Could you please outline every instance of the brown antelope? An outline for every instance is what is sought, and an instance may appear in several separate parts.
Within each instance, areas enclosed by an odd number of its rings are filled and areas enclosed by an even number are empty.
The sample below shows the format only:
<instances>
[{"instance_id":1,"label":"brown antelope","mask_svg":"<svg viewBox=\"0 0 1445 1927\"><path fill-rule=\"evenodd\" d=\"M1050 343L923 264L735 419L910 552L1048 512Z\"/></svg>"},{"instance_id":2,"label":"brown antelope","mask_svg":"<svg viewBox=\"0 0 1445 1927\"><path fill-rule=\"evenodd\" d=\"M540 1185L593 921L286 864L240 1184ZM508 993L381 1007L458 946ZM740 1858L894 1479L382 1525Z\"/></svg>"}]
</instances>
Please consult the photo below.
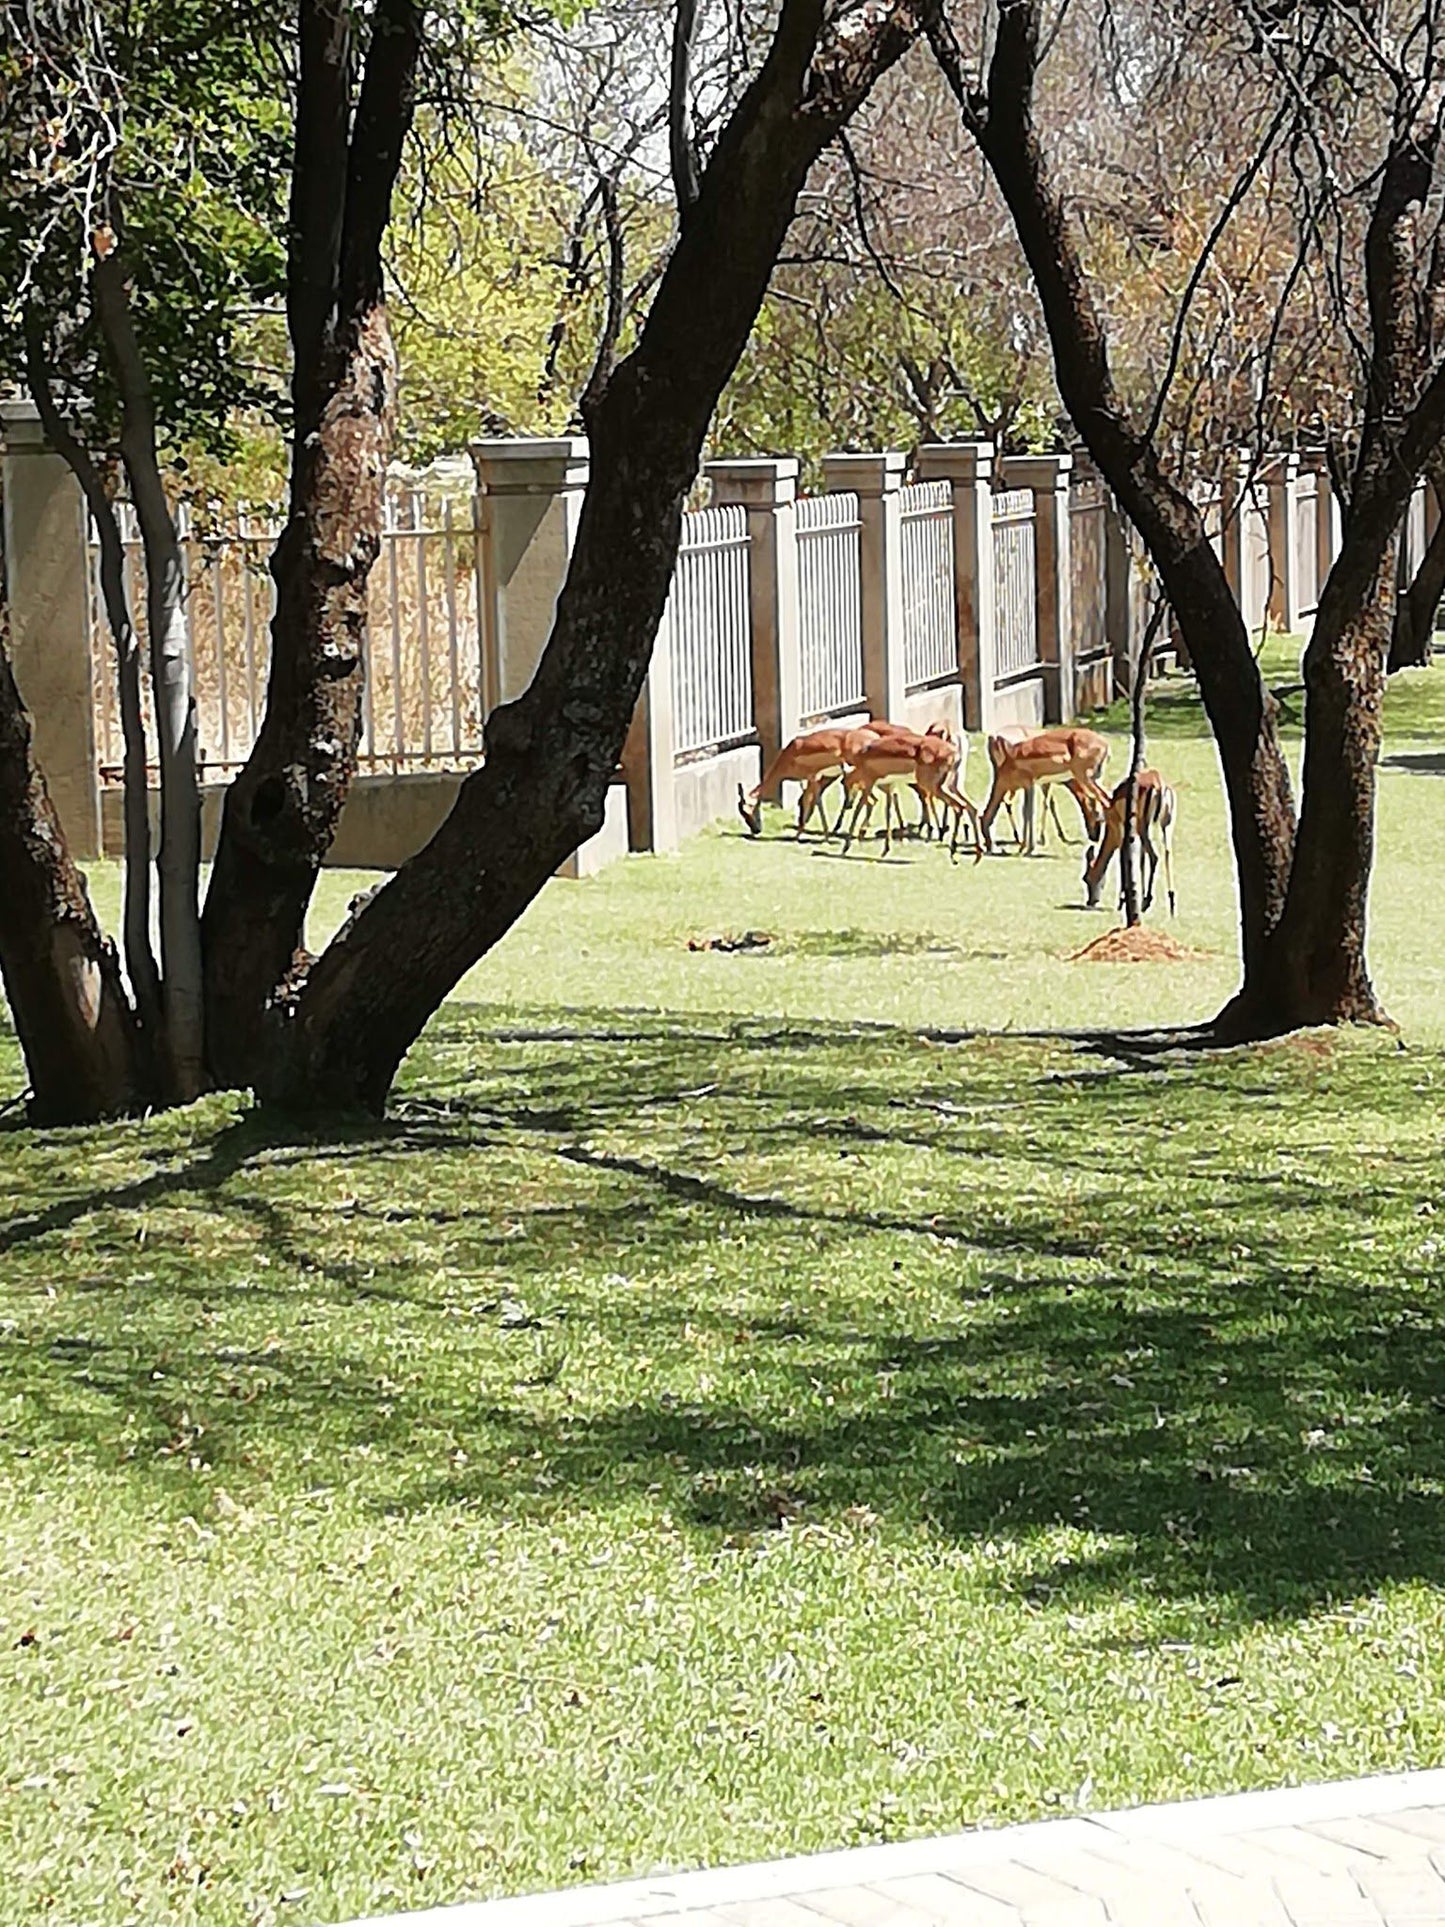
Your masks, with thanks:
<instances>
[{"instance_id":1,"label":"brown antelope","mask_svg":"<svg viewBox=\"0 0 1445 1927\"><path fill-rule=\"evenodd\" d=\"M925 735L897 728L885 737L864 731L846 746L848 767L844 780L846 792L855 805L845 838L845 849L871 814L875 793L881 789L885 800L884 844L886 856L891 850L893 814L897 813L900 832L904 826L895 787L901 782L916 789L927 808L950 809L955 819L950 851L955 851L963 818L967 815L974 833L976 861L982 856L978 814L961 788L960 777L968 745L956 743L943 725L933 725Z\"/></svg>"},{"instance_id":2,"label":"brown antelope","mask_svg":"<svg viewBox=\"0 0 1445 1927\"><path fill-rule=\"evenodd\" d=\"M799 735L786 744L769 765L760 782L749 794L738 784L738 810L751 836L761 834L761 800L785 781L801 781L804 785L799 804L797 830L800 836L827 786L844 772L843 744L855 732L846 727L830 727Z\"/></svg>"},{"instance_id":3,"label":"brown antelope","mask_svg":"<svg viewBox=\"0 0 1445 1927\"><path fill-rule=\"evenodd\" d=\"M1141 868L1142 908L1146 910L1152 905L1155 882L1162 854L1170 915L1175 915L1176 903L1172 872L1172 832L1177 810L1176 794L1156 769L1144 769L1137 774L1135 796L1135 826L1143 858ZM1086 859L1084 877L1088 907L1097 907L1103 878L1115 853L1122 846L1127 781L1116 788L1105 812L1101 837ZM1158 848L1154 839L1157 830Z\"/></svg>"},{"instance_id":4,"label":"brown antelope","mask_svg":"<svg viewBox=\"0 0 1445 1927\"><path fill-rule=\"evenodd\" d=\"M1063 727L1034 731L1010 741L1013 731L990 734L987 747L994 771L989 797L979 818L984 843L992 848L991 826L1001 807L1014 795L1028 796L1039 786L1063 781L1076 797L1091 841L1097 833L1110 799L1099 780L1109 754L1105 738L1083 727ZM1026 824L1026 849L1032 854L1032 816Z\"/></svg>"}]
</instances>

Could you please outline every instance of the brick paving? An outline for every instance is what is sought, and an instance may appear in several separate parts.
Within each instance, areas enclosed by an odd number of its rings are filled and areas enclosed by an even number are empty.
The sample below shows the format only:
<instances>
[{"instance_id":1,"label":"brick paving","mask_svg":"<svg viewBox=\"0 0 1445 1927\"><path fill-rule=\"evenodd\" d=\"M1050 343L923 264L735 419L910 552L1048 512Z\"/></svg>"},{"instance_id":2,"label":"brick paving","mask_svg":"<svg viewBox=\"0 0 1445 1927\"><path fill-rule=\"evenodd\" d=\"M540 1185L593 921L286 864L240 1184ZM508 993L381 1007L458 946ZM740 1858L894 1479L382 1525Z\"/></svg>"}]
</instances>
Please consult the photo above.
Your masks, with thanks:
<instances>
[{"instance_id":1,"label":"brick paving","mask_svg":"<svg viewBox=\"0 0 1445 1927\"><path fill-rule=\"evenodd\" d=\"M805 1857L450 1907L389 1918L386 1927L1428 1927L1445 1927L1445 1773L1445 1769L1117 1812Z\"/></svg>"}]
</instances>

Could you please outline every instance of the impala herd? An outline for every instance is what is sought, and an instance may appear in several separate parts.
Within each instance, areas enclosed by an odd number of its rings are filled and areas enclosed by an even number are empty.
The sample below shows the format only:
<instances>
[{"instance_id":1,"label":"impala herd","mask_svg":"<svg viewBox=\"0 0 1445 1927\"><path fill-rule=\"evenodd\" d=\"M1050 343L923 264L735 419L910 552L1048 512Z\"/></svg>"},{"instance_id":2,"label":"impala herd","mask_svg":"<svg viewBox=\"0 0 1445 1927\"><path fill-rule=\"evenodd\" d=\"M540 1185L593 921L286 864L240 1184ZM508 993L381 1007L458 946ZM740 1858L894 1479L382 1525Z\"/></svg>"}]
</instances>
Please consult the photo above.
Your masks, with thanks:
<instances>
[{"instance_id":1,"label":"impala herd","mask_svg":"<svg viewBox=\"0 0 1445 1927\"><path fill-rule=\"evenodd\" d=\"M738 786L738 809L751 836L761 834L761 803L787 780L802 784L796 831L801 838L816 814L827 837L843 828L845 850L867 828L877 799L883 797L884 853L890 852L895 828L904 834L903 793L911 789L919 799L923 829L942 835L952 814L950 850L956 853L965 819L971 829L975 863L994 848L992 830L1000 810L1007 810L1012 824L1014 799L1022 802L1024 821L1018 847L1031 854L1044 829L1034 810L1039 794L1063 837L1052 786L1063 785L1076 799L1086 832L1085 888L1089 907L1096 907L1107 867L1123 842L1127 780L1110 793L1101 783L1109 749L1104 737L1084 727L1031 728L1007 725L986 738L993 779L981 812L965 795L962 787L968 744L939 723L921 732L874 718L864 725L822 728L797 736L780 751L751 793ZM1171 856L1176 794L1156 769L1143 769L1135 779L1134 817L1140 852L1143 908L1149 908L1162 859L1171 916L1176 908ZM825 822L824 795L837 782L843 797L831 827Z\"/></svg>"}]
</instances>

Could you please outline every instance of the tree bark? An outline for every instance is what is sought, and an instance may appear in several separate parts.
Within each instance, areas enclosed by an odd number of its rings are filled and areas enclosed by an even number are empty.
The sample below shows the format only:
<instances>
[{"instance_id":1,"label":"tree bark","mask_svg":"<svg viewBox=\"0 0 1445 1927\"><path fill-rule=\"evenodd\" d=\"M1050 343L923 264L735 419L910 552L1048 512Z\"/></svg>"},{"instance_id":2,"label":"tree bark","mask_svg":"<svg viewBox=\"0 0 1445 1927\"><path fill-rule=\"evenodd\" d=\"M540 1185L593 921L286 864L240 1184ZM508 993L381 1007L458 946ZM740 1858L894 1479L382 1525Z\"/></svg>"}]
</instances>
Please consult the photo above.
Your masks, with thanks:
<instances>
[{"instance_id":1,"label":"tree bark","mask_svg":"<svg viewBox=\"0 0 1445 1927\"><path fill-rule=\"evenodd\" d=\"M290 512L271 564L277 590L266 714L247 764L228 792L204 917L208 1063L214 1079L228 1085L251 1083L262 1043L266 1005L301 950L307 906L356 769L361 730L368 615L367 582L380 548L387 469L393 436L397 370L383 292L381 250L403 143L411 121L421 21L415 0L380 0L353 121L351 48L346 0L302 0L300 82L290 220L288 318L293 346L295 422Z\"/></svg>"},{"instance_id":2,"label":"tree bark","mask_svg":"<svg viewBox=\"0 0 1445 1927\"><path fill-rule=\"evenodd\" d=\"M151 872L147 745L141 701L140 656L125 581L123 547L111 494L93 459L59 412L53 394L39 330L31 326L26 337L27 380L48 442L66 461L80 486L99 535L101 592L115 648L118 703L123 745L123 827L124 833L123 932L124 957L139 1030L146 1088L152 1096L160 1095L155 1074L163 1027L160 978L150 936Z\"/></svg>"},{"instance_id":3,"label":"tree bark","mask_svg":"<svg viewBox=\"0 0 1445 1927\"><path fill-rule=\"evenodd\" d=\"M827 29L819 0L784 0L771 50L716 143L635 351L612 372L590 404L591 479L551 637L529 690L488 720L486 764L468 779L438 835L339 932L287 1008L258 1083L262 1101L295 1110L381 1109L401 1058L455 982L513 923L568 854L601 824L607 792L642 682L675 565L682 511L716 401L746 342L809 167L881 75L917 37L926 0L904 0L866 29L857 15L845 37Z\"/></svg>"},{"instance_id":4,"label":"tree bark","mask_svg":"<svg viewBox=\"0 0 1445 1927\"><path fill-rule=\"evenodd\" d=\"M136 1050L137 1039L114 948L102 935L34 758L30 725L11 668L4 618L0 609L0 877L0 969L31 1083L28 1115L37 1125L85 1122L131 1109L143 1095Z\"/></svg>"},{"instance_id":5,"label":"tree bark","mask_svg":"<svg viewBox=\"0 0 1445 1927\"><path fill-rule=\"evenodd\" d=\"M161 996L164 1024L161 1064L168 1099L186 1103L204 1088L204 1017L199 906L200 802L195 714L184 611L184 576L181 549L161 478L149 381L136 338L119 256L112 252L94 263L91 298L114 367L122 405L120 448L141 533L146 570L151 681L157 731L160 786L160 840L158 853L161 953Z\"/></svg>"}]
</instances>

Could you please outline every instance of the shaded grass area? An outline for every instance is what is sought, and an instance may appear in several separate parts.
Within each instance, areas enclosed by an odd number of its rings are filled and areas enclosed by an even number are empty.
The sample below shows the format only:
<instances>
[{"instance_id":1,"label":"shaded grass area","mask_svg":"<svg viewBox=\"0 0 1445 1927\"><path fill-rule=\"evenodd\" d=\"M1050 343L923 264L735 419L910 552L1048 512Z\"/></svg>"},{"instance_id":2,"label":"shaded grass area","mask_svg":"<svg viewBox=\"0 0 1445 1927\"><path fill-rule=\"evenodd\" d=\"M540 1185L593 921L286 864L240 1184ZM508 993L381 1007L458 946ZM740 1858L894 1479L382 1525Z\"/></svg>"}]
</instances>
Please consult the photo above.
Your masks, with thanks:
<instances>
[{"instance_id":1,"label":"shaded grass area","mask_svg":"<svg viewBox=\"0 0 1445 1927\"><path fill-rule=\"evenodd\" d=\"M1157 1797L1425 1763L1441 1750L1442 1402L1437 1218L1442 1058L1368 1042L1303 1043L1184 1062L1116 1039L939 1041L832 1026L452 1009L433 1027L386 1127L294 1142L219 1099L137 1129L10 1137L0 1322L0 1807L6 1920L310 1919Z\"/></svg>"},{"instance_id":2,"label":"shaded grass area","mask_svg":"<svg viewBox=\"0 0 1445 1927\"><path fill-rule=\"evenodd\" d=\"M1214 758L1195 730L1159 728L1157 758L1181 791L1179 938L1206 954L1182 966L1074 966L1067 957L1107 925L1077 909L1079 852L965 865L913 844L889 864L726 831L545 895L428 1030L384 1126L291 1137L224 1097L139 1125L0 1137L0 1842L0 1922L314 1922L488 1894L1180 1795L1436 1763L1445 1744L1441 1204L1445 786L1386 763L1372 948L1407 1040L1303 1038L1252 1051L1183 1056L1127 1029L1206 1017L1233 985L1232 893ZM1434 755L1436 686L1392 684L1390 754ZM771 940L755 951L688 951L688 939L755 929ZM338 919L358 879L325 879L313 935ZM0 1038L5 1090L21 1082L9 1036Z\"/></svg>"}]
</instances>

